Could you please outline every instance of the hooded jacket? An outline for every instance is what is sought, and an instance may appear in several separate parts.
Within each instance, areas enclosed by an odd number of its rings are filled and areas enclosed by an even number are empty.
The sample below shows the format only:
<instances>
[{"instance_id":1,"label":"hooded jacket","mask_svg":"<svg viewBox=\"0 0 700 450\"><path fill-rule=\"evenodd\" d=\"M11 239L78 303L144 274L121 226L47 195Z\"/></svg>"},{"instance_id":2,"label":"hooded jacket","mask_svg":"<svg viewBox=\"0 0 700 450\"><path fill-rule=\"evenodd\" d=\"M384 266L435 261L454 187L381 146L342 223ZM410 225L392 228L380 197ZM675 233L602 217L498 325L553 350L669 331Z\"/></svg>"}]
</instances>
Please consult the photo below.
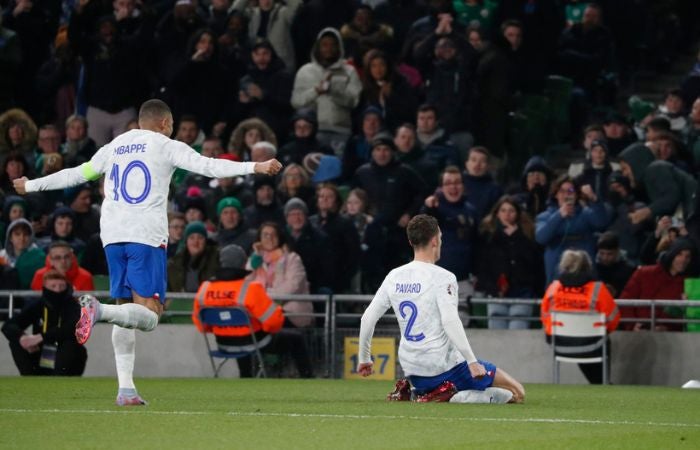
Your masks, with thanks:
<instances>
[{"instance_id":1,"label":"hooded jacket","mask_svg":"<svg viewBox=\"0 0 700 450\"><path fill-rule=\"evenodd\" d=\"M0 260L4 262L6 267L16 269L17 274L18 288L23 289L28 289L34 273L43 266L46 255L35 243L35 238L33 229L30 222L23 217L12 222L9 226L6 235L5 246L0 252ZM12 230L21 225L27 226L31 230L30 241L30 245L21 255L17 255L10 238ZM9 288L14 286L4 285Z\"/></svg>"},{"instance_id":2,"label":"hooded jacket","mask_svg":"<svg viewBox=\"0 0 700 450\"><path fill-rule=\"evenodd\" d=\"M359 102L362 84L354 68L345 62L344 48L340 33L335 28L325 28L318 35L311 53L311 61L300 68L296 75L291 100L292 106L296 109L306 107L315 108L319 121L319 130L350 134L352 126L352 112ZM338 43L339 51L338 59L327 67L323 67L318 60L317 55L320 39L328 34L335 37ZM327 78L329 82L329 91L323 94L318 95L316 88Z\"/></svg>"},{"instance_id":3,"label":"hooded jacket","mask_svg":"<svg viewBox=\"0 0 700 450\"><path fill-rule=\"evenodd\" d=\"M551 181L553 177L553 172L545 160L540 156L535 155L528 160L522 172L520 182L522 191L515 194L516 201L521 205L523 210L528 212L531 217L535 217L547 208L548 197ZM527 186L527 177L529 172L541 172L545 174L547 181L545 185L540 188L536 187L533 191L528 191Z\"/></svg>"},{"instance_id":4,"label":"hooded jacket","mask_svg":"<svg viewBox=\"0 0 700 450\"><path fill-rule=\"evenodd\" d=\"M57 236L55 232L55 223L58 217L69 217L72 219L75 229L75 214L73 210L67 207L60 207L54 211L49 220L48 229L51 233L51 235L39 239L38 244L41 249L45 251L52 242L59 240L65 241L72 247L75 254L78 255L82 255L82 253L85 249L86 243L74 235L74 231L71 231L70 235L63 237Z\"/></svg>"},{"instance_id":5,"label":"hooded jacket","mask_svg":"<svg viewBox=\"0 0 700 450\"><path fill-rule=\"evenodd\" d=\"M656 160L651 150L643 144L635 144L628 147L619 155L619 159L625 162L630 166L637 188L644 190L649 200L648 204L653 216L673 215L678 207L682 206L684 218L688 218L693 212L693 198L697 185L692 176L678 169L672 164L666 161Z\"/></svg>"},{"instance_id":6,"label":"hooded jacket","mask_svg":"<svg viewBox=\"0 0 700 450\"><path fill-rule=\"evenodd\" d=\"M36 142L38 133L37 126L27 113L20 109L16 108L4 112L0 117L0 154L5 154L13 150L19 151L26 156L30 154L33 149ZM23 139L17 147L13 147L8 138L8 131L11 125L18 123L25 133Z\"/></svg>"},{"instance_id":7,"label":"hooded jacket","mask_svg":"<svg viewBox=\"0 0 700 450\"><path fill-rule=\"evenodd\" d=\"M683 250L691 250L691 258L696 258L696 248L690 240L683 238L678 238L667 251L661 254L657 264L639 267L631 276L619 298L624 299L645 299L668 300L680 299L684 291L684 281L687 276L686 272L671 276L670 269L674 258ZM628 318L647 319L651 318L651 308L647 307L621 307L623 317ZM657 306L655 310L655 318L662 319L674 317L663 307ZM682 324L662 324L672 331L682 331ZM635 322L628 322L623 325L629 330L633 329ZM644 323L643 327L649 328L650 323ZM693 264L692 259L689 268Z\"/></svg>"},{"instance_id":8,"label":"hooded jacket","mask_svg":"<svg viewBox=\"0 0 700 450\"><path fill-rule=\"evenodd\" d=\"M72 263L70 268L65 275L69 283L73 286L76 291L90 291L94 290L94 287L92 274L86 270L80 267L75 254L72 254ZM46 255L44 268L37 271L34 275L31 285L31 289L38 291L42 290L42 283L44 274L49 270L53 270L49 256Z\"/></svg>"}]
</instances>

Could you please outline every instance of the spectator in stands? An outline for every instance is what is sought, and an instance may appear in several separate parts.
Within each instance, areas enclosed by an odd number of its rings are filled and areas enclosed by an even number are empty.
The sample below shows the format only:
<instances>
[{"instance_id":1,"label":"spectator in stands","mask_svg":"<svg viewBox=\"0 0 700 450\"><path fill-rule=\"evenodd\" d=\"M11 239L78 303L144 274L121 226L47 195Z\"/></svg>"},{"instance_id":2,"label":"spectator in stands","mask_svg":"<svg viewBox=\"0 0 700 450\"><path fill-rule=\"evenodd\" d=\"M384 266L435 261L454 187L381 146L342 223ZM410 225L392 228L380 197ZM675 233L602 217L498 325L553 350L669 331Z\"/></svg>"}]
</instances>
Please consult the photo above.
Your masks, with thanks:
<instances>
[{"instance_id":1,"label":"spectator in stands","mask_svg":"<svg viewBox=\"0 0 700 450\"><path fill-rule=\"evenodd\" d=\"M684 221L675 216L673 217L667 215L659 218L653 233L648 233L647 237L641 246L639 253L640 264L651 265L655 264L663 252L667 251L677 238L688 236L688 231L685 227Z\"/></svg>"},{"instance_id":2,"label":"spectator in stands","mask_svg":"<svg viewBox=\"0 0 700 450\"><path fill-rule=\"evenodd\" d=\"M535 217L546 209L549 195L553 172L545 160L540 156L535 155L530 158L524 167L520 181L520 191L514 195L515 199L520 205L522 209L530 215L530 217Z\"/></svg>"},{"instance_id":3,"label":"spectator in stands","mask_svg":"<svg viewBox=\"0 0 700 450\"><path fill-rule=\"evenodd\" d=\"M246 74L239 80L238 100L241 105L241 117L258 117L273 129L277 136L283 137L286 133L288 117L291 113L290 99L293 85L293 75L277 55L271 43L265 40L258 40L253 46L250 53L250 61L248 65Z\"/></svg>"},{"instance_id":4,"label":"spectator in stands","mask_svg":"<svg viewBox=\"0 0 700 450\"><path fill-rule=\"evenodd\" d=\"M222 248L231 244L234 244L240 247L248 254L252 251L252 245L256 239L256 233L254 229L250 229L244 219L243 210L241 203L236 197L225 197L218 202L217 207L218 226L216 233L213 238L219 247Z\"/></svg>"},{"instance_id":5,"label":"spectator in stands","mask_svg":"<svg viewBox=\"0 0 700 450\"><path fill-rule=\"evenodd\" d=\"M202 150L202 146L206 136L200 127L196 116L191 114L186 114L181 116L180 116L176 133L175 139L186 144L197 151L201 153Z\"/></svg>"},{"instance_id":6,"label":"spectator in stands","mask_svg":"<svg viewBox=\"0 0 700 450\"><path fill-rule=\"evenodd\" d=\"M372 142L376 135L383 129L382 110L375 106L368 106L362 112L360 118L360 129L358 134L352 136L348 141L344 149L342 157L343 178L349 181L360 166L370 161L371 150Z\"/></svg>"},{"instance_id":7,"label":"spectator in stands","mask_svg":"<svg viewBox=\"0 0 700 450\"><path fill-rule=\"evenodd\" d=\"M460 292L469 292L473 291L469 278L474 271L474 259L476 251L476 239L478 235L479 218L475 209L465 193L464 181L458 167L454 166L447 166L441 176L441 183L439 192L426 198L421 211L436 218L442 232L442 239L443 245L440 257L436 264L453 273L460 284Z\"/></svg>"},{"instance_id":8,"label":"spectator in stands","mask_svg":"<svg viewBox=\"0 0 700 450\"><path fill-rule=\"evenodd\" d=\"M63 190L64 204L70 207L75 214L74 229L74 233L76 237L86 242L92 234L99 232L99 228L100 214L98 209L93 206L92 201L92 189L90 185L86 183L70 188Z\"/></svg>"},{"instance_id":9,"label":"spectator in stands","mask_svg":"<svg viewBox=\"0 0 700 450\"><path fill-rule=\"evenodd\" d=\"M685 129L688 123L686 115L686 108L684 103L683 94L680 89L673 89L666 93L663 104L659 106L658 113L658 117L663 117L669 120L671 131L679 133Z\"/></svg>"},{"instance_id":10,"label":"spectator in stands","mask_svg":"<svg viewBox=\"0 0 700 450\"><path fill-rule=\"evenodd\" d=\"M417 144L416 135L416 130L413 124L409 123L404 123L396 129L394 137L394 143L397 149L396 156L399 162L408 166L414 170L423 180L429 191L431 191L438 186L439 180L439 171L436 163L430 158L422 147Z\"/></svg>"},{"instance_id":11,"label":"spectator in stands","mask_svg":"<svg viewBox=\"0 0 700 450\"><path fill-rule=\"evenodd\" d=\"M85 248L86 243L74 235L74 222L75 214L72 209L65 207L59 207L52 214L49 221L48 228L50 231L50 235L39 239L37 243L40 248L45 251L53 241L63 241L69 244L73 250L74 254L80 258Z\"/></svg>"},{"instance_id":12,"label":"spectator in stands","mask_svg":"<svg viewBox=\"0 0 700 450\"><path fill-rule=\"evenodd\" d=\"M607 116L603 124L603 128L605 133L605 138L608 145L610 157L617 157L623 150L636 141L636 138L625 118L620 114L616 112L610 112Z\"/></svg>"},{"instance_id":13,"label":"spectator in stands","mask_svg":"<svg viewBox=\"0 0 700 450\"><path fill-rule=\"evenodd\" d=\"M551 195L551 205L536 217L536 241L545 247L544 259L545 263L546 280L549 284L557 277L556 266L563 252L568 249L580 249L588 253L590 260L595 257L595 245L594 232L602 231L609 222L609 215L602 200L595 195L590 184L577 188L572 179L566 175L562 175L552 184Z\"/></svg>"},{"instance_id":14,"label":"spectator in stands","mask_svg":"<svg viewBox=\"0 0 700 450\"><path fill-rule=\"evenodd\" d=\"M628 179L619 172L613 172L609 178L609 191L607 200L612 209L612 219L610 224L607 228L608 231L615 232L619 237L620 247L625 253L627 258L635 264L639 261L642 244L645 239L645 234L647 230L652 224L651 219L635 224L631 222L630 215L637 210L644 208L646 205L642 202L636 199Z\"/></svg>"},{"instance_id":15,"label":"spectator in stands","mask_svg":"<svg viewBox=\"0 0 700 450\"><path fill-rule=\"evenodd\" d=\"M691 112L689 118L689 124L684 134L685 140L685 144L692 158L693 168L697 170L700 166L700 96L693 103Z\"/></svg>"},{"instance_id":16,"label":"spectator in stands","mask_svg":"<svg viewBox=\"0 0 700 450\"><path fill-rule=\"evenodd\" d=\"M660 256L658 261L655 265L640 266L631 276L620 296L620 299L678 300L683 298L684 282L697 250L688 238L680 238L675 240L669 249ZM651 329L651 307L623 307L621 310L623 318L638 320L624 324L626 330L638 331ZM682 325L675 323L658 323L659 320L674 318L661 306L656 306L654 313L657 322L652 331L682 331Z\"/></svg>"},{"instance_id":17,"label":"spectator in stands","mask_svg":"<svg viewBox=\"0 0 700 450\"><path fill-rule=\"evenodd\" d=\"M389 129L393 129L402 123L412 121L418 105L418 98L404 76L398 72L387 54L377 49L372 49L365 54L363 63L362 82L363 86L360 104L364 109L370 105L380 108L383 120Z\"/></svg>"},{"instance_id":18,"label":"spectator in stands","mask_svg":"<svg viewBox=\"0 0 700 450\"><path fill-rule=\"evenodd\" d=\"M36 244L33 230L29 221L23 218L19 218L12 221L8 227L4 243L4 247L0 252L0 268L2 272L0 283L3 289L29 289L30 283L35 272L43 267L46 255Z\"/></svg>"},{"instance_id":19,"label":"spectator in stands","mask_svg":"<svg viewBox=\"0 0 700 450\"><path fill-rule=\"evenodd\" d=\"M358 234L361 252L360 261L360 270L356 276L352 281L352 291L359 294L372 292L370 289L366 289L365 282L367 278L365 271L367 267L371 267L367 260L368 256L367 253L368 247L365 241L365 237L368 226L373 222L374 218L367 213L368 199L366 192L358 187L349 192L341 212L342 216L351 221L355 227Z\"/></svg>"},{"instance_id":20,"label":"spectator in stands","mask_svg":"<svg viewBox=\"0 0 700 450\"><path fill-rule=\"evenodd\" d=\"M493 206L503 194L503 190L499 184L495 181L491 173L491 154L487 148L480 146L476 146L469 150L467 159L465 163L465 171L463 175L465 188L464 193L468 201L475 207L477 215L478 222L490 211Z\"/></svg>"},{"instance_id":21,"label":"spectator in stands","mask_svg":"<svg viewBox=\"0 0 700 450\"><path fill-rule=\"evenodd\" d=\"M37 136L37 127L35 123L27 113L20 109L15 108L3 112L0 116L0 154L5 155L13 151L18 152L24 156L28 157L36 144Z\"/></svg>"},{"instance_id":22,"label":"spectator in stands","mask_svg":"<svg viewBox=\"0 0 700 450\"><path fill-rule=\"evenodd\" d=\"M676 168L669 162L656 160L651 149L644 145L638 144L629 147L619 155L622 174L629 180L631 187L645 193L649 201L648 205L630 214L630 219L634 225L650 218L674 214L677 208L681 207L686 218L692 213L693 204L692 199L697 184L694 178L688 174Z\"/></svg>"},{"instance_id":23,"label":"spectator in stands","mask_svg":"<svg viewBox=\"0 0 700 450\"><path fill-rule=\"evenodd\" d=\"M311 0L306 2L300 9L297 17L293 25L292 35L298 61L298 66L309 61L310 54L310 50L317 40L319 32L328 27L332 27L338 29L352 16L358 3L354 0Z\"/></svg>"},{"instance_id":24,"label":"spectator in stands","mask_svg":"<svg viewBox=\"0 0 700 450\"><path fill-rule=\"evenodd\" d=\"M292 132L291 136L285 145L279 150L278 159L285 167L291 163L302 164L305 156L311 153L317 153L330 154L333 152L331 148L325 145L321 145L316 136L318 125L315 110L308 108L303 108L296 111L292 117Z\"/></svg>"},{"instance_id":25,"label":"spectator in stands","mask_svg":"<svg viewBox=\"0 0 700 450\"><path fill-rule=\"evenodd\" d=\"M351 20L343 25L340 29L340 33L343 39L346 54L354 63L356 67L362 65L366 54L372 50L384 51L389 49L393 36L393 29L388 25L376 22L374 16L372 7L366 4L357 7Z\"/></svg>"},{"instance_id":26,"label":"spectator in stands","mask_svg":"<svg viewBox=\"0 0 700 450\"><path fill-rule=\"evenodd\" d=\"M502 196L481 223L479 245L476 257L477 290L484 292L487 296L513 298L534 298L542 292L544 278L542 253L539 246L534 239L534 225L531 218L522 210L513 197ZM529 329L529 323L525 318L532 316L534 306L519 304L488 304L487 309L489 320L488 327L492 329Z\"/></svg>"},{"instance_id":27,"label":"spectator in stands","mask_svg":"<svg viewBox=\"0 0 700 450\"><path fill-rule=\"evenodd\" d=\"M209 240L204 223L195 221L188 224L185 229L184 236L185 245L167 262L168 285L167 292L197 292L201 283L211 278L219 267L219 250L215 243Z\"/></svg>"},{"instance_id":28,"label":"spectator in stands","mask_svg":"<svg viewBox=\"0 0 700 450\"><path fill-rule=\"evenodd\" d=\"M590 143L590 149L587 153L584 161L571 163L569 167L568 174L575 182L578 186L590 185L597 196L606 201L609 187L608 179L611 173L620 169L619 164L610 161L609 152L606 141L602 140L595 140Z\"/></svg>"},{"instance_id":29,"label":"spectator in stands","mask_svg":"<svg viewBox=\"0 0 700 450\"><path fill-rule=\"evenodd\" d=\"M137 32L129 33L118 32L117 19L113 16L95 17L96 12L90 2L86 5L80 4L71 16L68 32L69 40L76 48L83 62L85 77L85 100L88 106L86 116L90 126L87 132L99 148L124 131L128 122L136 117L136 111L133 105L138 103L139 88L145 84L146 71L142 68L144 53L148 46L148 38L152 32L150 20L144 20ZM97 28L93 25L97 21Z\"/></svg>"},{"instance_id":30,"label":"spectator in stands","mask_svg":"<svg viewBox=\"0 0 700 450\"><path fill-rule=\"evenodd\" d=\"M206 10L203 16L206 21L206 26L211 29L217 37L221 36L226 30L228 24L228 20L233 10L233 0L215 0L217 1L212 1Z\"/></svg>"},{"instance_id":31,"label":"spectator in stands","mask_svg":"<svg viewBox=\"0 0 700 450\"><path fill-rule=\"evenodd\" d=\"M245 208L244 212L245 222L252 228L258 228L262 223L271 221L280 225L285 223L283 211L278 202L275 195L275 181L273 177L263 176L256 176L254 182L254 194L255 198L253 204Z\"/></svg>"},{"instance_id":32,"label":"spectator in stands","mask_svg":"<svg viewBox=\"0 0 700 450\"><path fill-rule=\"evenodd\" d=\"M682 146L681 141L673 134L669 132L665 132L658 135L653 143L652 150L658 160L666 161L672 164L677 168L692 175L691 167L685 159L683 155L680 154Z\"/></svg>"},{"instance_id":33,"label":"spectator in stands","mask_svg":"<svg viewBox=\"0 0 700 450\"><path fill-rule=\"evenodd\" d=\"M233 81L238 81L242 76L245 70L249 53L248 24L246 17L242 12L234 10L228 15L225 32L218 37L220 60L224 66L230 73Z\"/></svg>"},{"instance_id":34,"label":"spectator in stands","mask_svg":"<svg viewBox=\"0 0 700 450\"><path fill-rule=\"evenodd\" d=\"M304 0L288 0L286 4L272 0L259 0L254 7L249 0L236 0L233 5L234 10L243 11L249 21L248 34L250 42L254 42L259 38L268 40L287 68L291 71L296 69L296 60L294 50L294 43L291 33L292 22Z\"/></svg>"},{"instance_id":35,"label":"spectator in stands","mask_svg":"<svg viewBox=\"0 0 700 450\"><path fill-rule=\"evenodd\" d=\"M594 281L594 274L591 260L587 252L580 250L566 250L562 255L561 260L558 265L558 279L553 281L549 286L542 300L541 309L541 318L545 331L547 342L551 343L552 325L551 313L555 311L562 312L596 312L605 314L606 332L611 333L617 329L620 319L620 315L614 299L603 283ZM567 352L561 351L562 356L589 357L602 356L602 340L598 337L580 337L558 336L556 340L556 347L571 347ZM595 363L579 364L579 367L590 384L601 384L603 380L603 363ZM610 357L610 347L609 342L607 356Z\"/></svg>"},{"instance_id":36,"label":"spectator in stands","mask_svg":"<svg viewBox=\"0 0 700 450\"><path fill-rule=\"evenodd\" d=\"M459 155L453 144L449 139L449 134L445 129L440 127L438 120L438 110L434 105L424 104L418 108L416 133L418 144L436 164L439 170L443 170L448 165L461 165Z\"/></svg>"},{"instance_id":37,"label":"spectator in stands","mask_svg":"<svg viewBox=\"0 0 700 450\"><path fill-rule=\"evenodd\" d=\"M563 31L559 38L557 59L562 75L572 78L576 86L582 89L590 99L595 99L599 78L604 70L609 70L612 62L613 42L613 37L608 28L603 25L601 7L594 3L590 3L585 8L581 22L574 24Z\"/></svg>"},{"instance_id":38,"label":"spectator in stands","mask_svg":"<svg viewBox=\"0 0 700 450\"><path fill-rule=\"evenodd\" d=\"M453 5L456 15L455 17L458 22L465 27L476 26L488 33L492 30L495 11L499 2L492 0L454 0Z\"/></svg>"},{"instance_id":39,"label":"spectator in stands","mask_svg":"<svg viewBox=\"0 0 700 450\"><path fill-rule=\"evenodd\" d=\"M0 75L0 111L5 111L15 105L17 96L18 76L22 61L22 53L20 40L16 32L3 26L1 18L3 14L2 7L0 7L0 36L2 36L3 41L0 47L0 59L4 64L2 73Z\"/></svg>"},{"instance_id":40,"label":"spectator in stands","mask_svg":"<svg viewBox=\"0 0 700 450\"><path fill-rule=\"evenodd\" d=\"M229 245L221 250L219 259L220 265L214 278L201 286L196 296L201 302L195 300L192 315L192 319L196 327L202 332L213 332L219 349L230 352L237 352L243 348L248 349L252 343L250 331L247 327L206 327L200 322L199 312L202 307L217 307L236 306L245 308L250 317L258 346L266 353L281 354L291 354L294 358L301 377L312 377L313 373L303 336L292 330L282 330L285 319L281 307L273 302L259 283L249 283L244 279L249 272L245 267L247 257L242 249L234 245ZM245 378L254 376L255 371L252 367L252 357L243 357L238 360L240 376ZM235 292L236 298L221 294Z\"/></svg>"},{"instance_id":41,"label":"spectator in stands","mask_svg":"<svg viewBox=\"0 0 700 450\"><path fill-rule=\"evenodd\" d=\"M253 271L246 279L261 283L269 294L275 295L298 294L309 294L309 286L303 262L298 254L288 249L285 236L280 225L274 222L263 222L258 231L258 239L253 245L253 252L248 259L245 269ZM311 302L293 301L284 301L283 305L284 313L304 315L288 317L291 324L298 328L309 327L314 322L313 317L306 316L314 311Z\"/></svg>"},{"instance_id":42,"label":"spectator in stands","mask_svg":"<svg viewBox=\"0 0 700 450\"><path fill-rule=\"evenodd\" d=\"M296 74L291 101L293 108L311 107L316 111L319 122L318 140L323 144L331 145L337 156L341 154L344 146L351 133L351 113L359 102L362 84L354 68L344 62L345 54L342 41L339 32L333 28L325 28L319 34L312 50L312 61L301 67Z\"/></svg>"},{"instance_id":43,"label":"spectator in stands","mask_svg":"<svg viewBox=\"0 0 700 450\"><path fill-rule=\"evenodd\" d=\"M252 148L257 143L263 141L269 142L277 147L277 139L272 129L264 122L257 118L250 118L239 123L236 127L231 135L227 148L227 152L235 155L238 161L250 161Z\"/></svg>"},{"instance_id":44,"label":"spectator in stands","mask_svg":"<svg viewBox=\"0 0 700 450\"><path fill-rule=\"evenodd\" d=\"M6 154L3 162L2 173L0 173L0 190L6 195L17 195L13 185L13 180L23 177L30 173L26 158L21 154L15 151Z\"/></svg>"},{"instance_id":45,"label":"spectator in stands","mask_svg":"<svg viewBox=\"0 0 700 450\"><path fill-rule=\"evenodd\" d=\"M628 261L625 254L621 253L619 236L614 232L607 231L599 236L597 244L597 252L595 264L595 271L598 277L598 280L603 282L613 297L619 297L632 274L635 270L635 266Z\"/></svg>"},{"instance_id":46,"label":"spectator in stands","mask_svg":"<svg viewBox=\"0 0 700 450\"><path fill-rule=\"evenodd\" d=\"M511 94L519 92L524 93L540 93L543 88L548 61L543 49L554 46L552 42L547 42L546 45L536 43L542 36L544 30L531 31L525 32L526 27L523 21L511 17L501 23L501 33L507 42L506 53L511 70L509 87Z\"/></svg>"},{"instance_id":47,"label":"spectator in stands","mask_svg":"<svg viewBox=\"0 0 700 450\"><path fill-rule=\"evenodd\" d=\"M17 315L6 321L2 327L3 334L7 337L15 364L21 375L45 375L80 376L84 371L88 354L85 348L77 343L74 330L80 315L80 306L73 296L73 289L66 277L57 271L51 270L42 277L41 282L42 295L39 301L31 302ZM24 332L31 325L33 327L29 335Z\"/></svg>"},{"instance_id":48,"label":"spectator in stands","mask_svg":"<svg viewBox=\"0 0 700 450\"><path fill-rule=\"evenodd\" d=\"M333 259L334 254L332 250L333 246L327 234L310 223L308 217L309 212L306 204L302 199L294 197L285 202L284 210L286 221L287 241L291 250L299 255L303 263L309 284L310 294L327 294L332 292L334 271L335 266Z\"/></svg>"},{"instance_id":49,"label":"spectator in stands","mask_svg":"<svg viewBox=\"0 0 700 450\"><path fill-rule=\"evenodd\" d=\"M222 199L226 197L236 197L241 202L242 206L246 207L252 204L254 200L254 196L252 191L247 184L244 177L230 177L212 180L210 185L215 186L211 191L209 198L208 210L212 215L215 214L217 203ZM217 158L235 160L234 156L229 153L223 153Z\"/></svg>"},{"instance_id":50,"label":"spectator in stands","mask_svg":"<svg viewBox=\"0 0 700 450\"><path fill-rule=\"evenodd\" d=\"M45 266L35 272L31 285L31 290L41 290L44 274L49 271L56 271L65 277L75 290L82 291L90 291L94 290L93 278L91 273L79 266L78 260L71 247L68 243L60 241L55 241L49 245L45 261Z\"/></svg>"},{"instance_id":51,"label":"spectator in stands","mask_svg":"<svg viewBox=\"0 0 700 450\"><path fill-rule=\"evenodd\" d=\"M352 280L359 269L361 250L359 236L352 222L340 214L342 199L337 186L331 183L320 183L316 189L316 204L318 213L308 218L311 225L327 234L331 247L331 264L334 269L332 288L334 293L344 293L350 290Z\"/></svg>"},{"instance_id":52,"label":"spectator in stands","mask_svg":"<svg viewBox=\"0 0 700 450\"><path fill-rule=\"evenodd\" d=\"M188 195L184 199L182 206L182 210L187 224L194 222L203 222L207 226L208 218L205 198L201 195L201 191L195 188L188 189Z\"/></svg>"},{"instance_id":53,"label":"spectator in stands","mask_svg":"<svg viewBox=\"0 0 700 450\"><path fill-rule=\"evenodd\" d=\"M307 205L314 200L315 193L311 183L309 175L301 165L296 163L291 163L285 167L282 172L280 181L277 187L277 197L280 205L285 205L292 198L296 197L302 200Z\"/></svg>"},{"instance_id":54,"label":"spectator in stands","mask_svg":"<svg viewBox=\"0 0 700 450\"><path fill-rule=\"evenodd\" d=\"M88 122L83 116L77 115L71 115L66 121L66 140L61 147L61 152L63 156L66 167L75 167L89 160L93 156L97 149L95 141L89 137L87 133L88 127Z\"/></svg>"},{"instance_id":55,"label":"spectator in stands","mask_svg":"<svg viewBox=\"0 0 700 450\"><path fill-rule=\"evenodd\" d=\"M175 256L182 244L182 242L186 225L186 220L183 213L175 212L168 214L168 233L167 256L168 261Z\"/></svg>"}]
</instances>

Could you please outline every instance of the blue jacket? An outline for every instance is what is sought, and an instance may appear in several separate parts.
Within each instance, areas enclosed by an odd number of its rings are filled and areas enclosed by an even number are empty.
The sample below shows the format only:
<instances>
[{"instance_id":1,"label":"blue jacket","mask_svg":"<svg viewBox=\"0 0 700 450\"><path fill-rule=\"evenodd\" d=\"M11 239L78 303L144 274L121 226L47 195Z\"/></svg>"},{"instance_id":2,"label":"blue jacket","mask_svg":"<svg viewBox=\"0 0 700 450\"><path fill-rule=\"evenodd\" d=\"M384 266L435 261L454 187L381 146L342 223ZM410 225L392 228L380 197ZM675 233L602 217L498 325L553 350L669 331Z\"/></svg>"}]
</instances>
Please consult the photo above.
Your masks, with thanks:
<instances>
[{"instance_id":1,"label":"blue jacket","mask_svg":"<svg viewBox=\"0 0 700 450\"><path fill-rule=\"evenodd\" d=\"M609 214L603 202L597 202L585 207L577 206L573 217L564 218L560 215L558 206L554 204L538 215L536 221L536 241L545 247L544 259L547 285L557 277L557 267L562 253L568 249L577 249L586 251L594 262L595 261L596 249L596 239L593 233L604 230L609 221Z\"/></svg>"}]
</instances>

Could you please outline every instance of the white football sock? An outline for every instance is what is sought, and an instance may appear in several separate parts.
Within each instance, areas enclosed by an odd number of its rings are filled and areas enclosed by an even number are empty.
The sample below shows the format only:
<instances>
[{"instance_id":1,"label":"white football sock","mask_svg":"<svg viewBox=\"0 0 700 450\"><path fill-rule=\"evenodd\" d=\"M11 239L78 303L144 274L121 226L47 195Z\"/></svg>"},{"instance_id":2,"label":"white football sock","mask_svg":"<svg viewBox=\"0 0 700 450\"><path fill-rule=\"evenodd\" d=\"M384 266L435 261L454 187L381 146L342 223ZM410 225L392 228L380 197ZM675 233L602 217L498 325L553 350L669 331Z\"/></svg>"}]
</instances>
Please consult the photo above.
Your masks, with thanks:
<instances>
[{"instance_id":1,"label":"white football sock","mask_svg":"<svg viewBox=\"0 0 700 450\"><path fill-rule=\"evenodd\" d=\"M133 380L133 373L135 357L135 329L129 329L114 325L112 333L112 341L114 352L118 379L120 392L127 389L133 389L135 393L135 386Z\"/></svg>"},{"instance_id":2,"label":"white football sock","mask_svg":"<svg viewBox=\"0 0 700 450\"><path fill-rule=\"evenodd\" d=\"M488 387L484 391L474 390L466 390L457 392L450 400L451 403L461 403L484 404L494 403L495 404L502 404L506 403L511 399L513 395L511 391L505 389L493 387Z\"/></svg>"},{"instance_id":3,"label":"white football sock","mask_svg":"<svg viewBox=\"0 0 700 450\"><path fill-rule=\"evenodd\" d=\"M158 315L154 312L142 305L134 303L127 303L119 305L102 305L100 320L108 322L126 328L136 328L143 331L152 331L158 325Z\"/></svg>"}]
</instances>

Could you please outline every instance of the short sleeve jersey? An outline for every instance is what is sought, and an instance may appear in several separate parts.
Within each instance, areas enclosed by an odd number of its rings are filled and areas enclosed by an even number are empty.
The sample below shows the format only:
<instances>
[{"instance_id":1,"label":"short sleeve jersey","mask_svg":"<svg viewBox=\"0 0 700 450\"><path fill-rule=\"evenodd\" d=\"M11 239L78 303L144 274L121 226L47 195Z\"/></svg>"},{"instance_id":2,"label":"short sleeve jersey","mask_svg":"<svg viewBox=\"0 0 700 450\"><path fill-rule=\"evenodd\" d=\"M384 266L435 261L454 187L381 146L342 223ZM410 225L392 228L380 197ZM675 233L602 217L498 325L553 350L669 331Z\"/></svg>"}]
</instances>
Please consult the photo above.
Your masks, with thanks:
<instances>
[{"instance_id":1,"label":"short sleeve jersey","mask_svg":"<svg viewBox=\"0 0 700 450\"><path fill-rule=\"evenodd\" d=\"M443 373L465 360L444 331L440 311L438 306L439 302L452 302L456 308L458 300L458 290L456 278L452 273L435 265L418 261L414 261L391 271L373 299L387 308L392 307L398 321L401 333L399 349L399 360L406 375L433 376Z\"/></svg>"}]
</instances>

